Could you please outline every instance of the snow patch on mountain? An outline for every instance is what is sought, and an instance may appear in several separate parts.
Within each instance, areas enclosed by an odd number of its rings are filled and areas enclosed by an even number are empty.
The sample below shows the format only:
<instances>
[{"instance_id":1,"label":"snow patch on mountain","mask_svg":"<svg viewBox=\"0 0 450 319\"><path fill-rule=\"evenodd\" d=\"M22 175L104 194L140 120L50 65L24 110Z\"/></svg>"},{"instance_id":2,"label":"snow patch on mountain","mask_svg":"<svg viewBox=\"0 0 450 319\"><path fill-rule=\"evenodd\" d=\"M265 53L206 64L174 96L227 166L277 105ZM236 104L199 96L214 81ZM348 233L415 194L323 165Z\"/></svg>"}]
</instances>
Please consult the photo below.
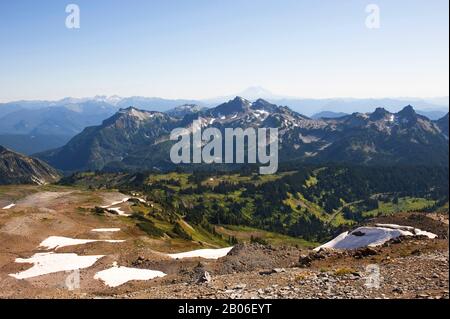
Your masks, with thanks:
<instances>
[{"instance_id":1,"label":"snow patch on mountain","mask_svg":"<svg viewBox=\"0 0 450 319\"><path fill-rule=\"evenodd\" d=\"M25 279L44 275L64 271L71 271L90 267L101 258L105 255L82 256L72 253L67 253L57 254L52 252L50 253L38 253L29 258L24 259L22 258L17 258L14 262L19 263L33 264L32 267L24 271L14 274L10 274L10 276L19 279Z\"/></svg>"},{"instance_id":2,"label":"snow patch on mountain","mask_svg":"<svg viewBox=\"0 0 450 319\"><path fill-rule=\"evenodd\" d=\"M197 257L207 259L218 259L223 257L227 255L233 248L234 247L227 247L229 248L215 249L205 249L197 250L186 252L174 254L169 254L168 256L174 259L195 258Z\"/></svg>"},{"instance_id":3,"label":"snow patch on mountain","mask_svg":"<svg viewBox=\"0 0 450 319\"><path fill-rule=\"evenodd\" d=\"M143 281L166 276L166 274L160 271L151 270L125 267L118 266L117 263L114 263L113 267L96 273L93 279L102 280L108 287L117 287L122 285L129 281L138 280Z\"/></svg>"},{"instance_id":4,"label":"snow patch on mountain","mask_svg":"<svg viewBox=\"0 0 450 319\"><path fill-rule=\"evenodd\" d=\"M388 241L403 236L425 236L431 239L438 238L435 234L412 227L408 226L403 226L392 224L379 224L374 227L361 227L351 232L344 232L329 242L315 249L317 251L323 248L344 249L355 249L363 247L374 247L382 245Z\"/></svg>"},{"instance_id":5,"label":"snow patch on mountain","mask_svg":"<svg viewBox=\"0 0 450 319\"><path fill-rule=\"evenodd\" d=\"M64 247L69 246L80 245L94 242L98 242L119 243L124 242L124 240L103 240L81 239L76 239L65 237L55 236L51 236L46 239L40 243L40 247L48 249L55 249Z\"/></svg>"}]
</instances>

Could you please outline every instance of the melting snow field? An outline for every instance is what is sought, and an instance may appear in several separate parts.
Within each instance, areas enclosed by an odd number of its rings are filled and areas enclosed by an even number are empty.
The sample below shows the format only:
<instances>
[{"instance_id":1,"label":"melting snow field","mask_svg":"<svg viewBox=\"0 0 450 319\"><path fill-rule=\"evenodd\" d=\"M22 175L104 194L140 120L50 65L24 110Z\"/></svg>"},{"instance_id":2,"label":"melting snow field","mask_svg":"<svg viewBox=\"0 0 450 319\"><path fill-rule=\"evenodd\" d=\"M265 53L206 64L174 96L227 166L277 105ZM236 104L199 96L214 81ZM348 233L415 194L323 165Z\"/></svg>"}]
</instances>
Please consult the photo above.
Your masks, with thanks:
<instances>
[{"instance_id":1,"label":"melting snow field","mask_svg":"<svg viewBox=\"0 0 450 319\"><path fill-rule=\"evenodd\" d=\"M127 202L130 198L126 197L127 198L123 198L122 200L114 202L112 204L104 206L101 206L101 208L106 208L117 205Z\"/></svg>"},{"instance_id":2,"label":"melting snow field","mask_svg":"<svg viewBox=\"0 0 450 319\"><path fill-rule=\"evenodd\" d=\"M51 236L43 241L39 246L48 249L55 249L65 247L67 246L80 245L88 243L96 242L100 242L119 243L124 242L124 240L102 240L80 239L76 239L64 237L55 236Z\"/></svg>"},{"instance_id":3,"label":"melting snow field","mask_svg":"<svg viewBox=\"0 0 450 319\"><path fill-rule=\"evenodd\" d=\"M99 228L97 229L93 229L90 231L95 232L118 232L122 229L118 228Z\"/></svg>"},{"instance_id":4,"label":"melting snow field","mask_svg":"<svg viewBox=\"0 0 450 319\"><path fill-rule=\"evenodd\" d=\"M120 207L112 207L110 206L115 206L126 202L130 200L132 198L126 197L122 199L122 200L114 202L109 205L103 206L100 207L106 209L109 211L117 214L121 216L125 216L127 217L131 215L129 214L128 214L123 211L122 211ZM137 199L143 202L146 202L142 199Z\"/></svg>"},{"instance_id":5,"label":"melting snow field","mask_svg":"<svg viewBox=\"0 0 450 319\"><path fill-rule=\"evenodd\" d=\"M361 227L351 232L347 232L343 233L331 241L315 249L317 251L322 248L345 249L355 249L363 247L374 247L379 246L392 239L402 236L417 236L421 235L426 236L431 239L438 237L435 234L417 229L413 227L390 224L379 224L374 227Z\"/></svg>"},{"instance_id":6,"label":"melting snow field","mask_svg":"<svg viewBox=\"0 0 450 319\"><path fill-rule=\"evenodd\" d=\"M123 216L127 217L131 215L129 214L128 214L121 210L120 207L116 207L112 208L108 208L108 210L118 214L119 216Z\"/></svg>"},{"instance_id":7,"label":"melting snow field","mask_svg":"<svg viewBox=\"0 0 450 319\"><path fill-rule=\"evenodd\" d=\"M66 271L71 271L90 267L101 258L105 256L101 255L85 256L78 256L77 254L69 253L65 254L45 253L38 253L27 259L17 258L14 262L21 263L34 263L33 267L21 272L9 275L17 279L25 279L57 272Z\"/></svg>"},{"instance_id":8,"label":"melting snow field","mask_svg":"<svg viewBox=\"0 0 450 319\"><path fill-rule=\"evenodd\" d=\"M431 239L434 239L438 237L437 235L430 232L425 231L409 226L403 226L392 224L376 224L377 227L381 227L388 228L397 229L405 231L408 231L413 234L410 235L421 236L425 236Z\"/></svg>"},{"instance_id":9,"label":"melting snow field","mask_svg":"<svg viewBox=\"0 0 450 319\"><path fill-rule=\"evenodd\" d=\"M217 259L221 258L225 256L231 251L233 247L227 247L229 248L215 249L205 249L197 250L186 252L174 254L168 254L168 256L174 259L193 258L198 257L208 259Z\"/></svg>"},{"instance_id":10,"label":"melting snow field","mask_svg":"<svg viewBox=\"0 0 450 319\"><path fill-rule=\"evenodd\" d=\"M6 206L1 209L6 210L7 210L12 208L16 206L13 202L12 204Z\"/></svg>"},{"instance_id":11,"label":"melting snow field","mask_svg":"<svg viewBox=\"0 0 450 319\"><path fill-rule=\"evenodd\" d=\"M136 280L150 280L152 279L166 276L166 274L162 272L158 271L143 269L132 268L116 266L118 265L115 263L112 268L107 269L99 272L94 276L94 279L101 280L109 287L117 287L129 281Z\"/></svg>"}]
</instances>

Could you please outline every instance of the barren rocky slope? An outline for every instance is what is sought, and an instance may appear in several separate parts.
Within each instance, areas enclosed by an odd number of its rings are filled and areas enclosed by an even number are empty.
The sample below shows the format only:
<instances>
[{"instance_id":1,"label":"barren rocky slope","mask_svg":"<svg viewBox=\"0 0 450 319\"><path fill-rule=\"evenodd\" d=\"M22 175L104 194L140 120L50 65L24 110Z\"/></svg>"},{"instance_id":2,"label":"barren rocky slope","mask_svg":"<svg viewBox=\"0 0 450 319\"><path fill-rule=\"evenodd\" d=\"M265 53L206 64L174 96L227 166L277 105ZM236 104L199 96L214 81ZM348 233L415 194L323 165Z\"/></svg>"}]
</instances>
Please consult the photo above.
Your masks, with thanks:
<instances>
[{"instance_id":1,"label":"barren rocky slope","mask_svg":"<svg viewBox=\"0 0 450 319\"><path fill-rule=\"evenodd\" d=\"M125 195L110 191L88 192L79 189L49 186L43 187L24 186L20 188L2 188L0 194L0 207L14 201L15 207L0 210L0 298L238 298L445 298L449 296L448 214L403 213L390 218L375 219L371 223L394 222L435 232L440 236L436 239L418 237L394 239L380 247L341 251L324 250L317 252L306 248L291 246L274 246L244 243L236 245L227 256L216 260L199 258L171 259L167 254L201 248L198 244L149 237L126 217L111 212L103 215L94 214L92 209L99 205L108 205L114 201L125 212L130 211L132 203L122 201ZM100 255L104 256L91 266L80 270L78 286L68 289L67 281L73 273L62 271L25 279L18 279L10 276L30 269L32 264L14 262L18 258L28 258L38 253L51 254L69 253L84 256ZM109 268L115 263L123 267L164 272L166 277L147 280L132 280L116 287L109 287L95 277L99 272ZM38 245L51 236L63 236L76 239L102 240L104 242L94 242L63 247L50 250ZM93 229L113 228L120 229L115 232L93 232Z\"/></svg>"},{"instance_id":2,"label":"barren rocky slope","mask_svg":"<svg viewBox=\"0 0 450 319\"><path fill-rule=\"evenodd\" d=\"M17 184L35 184L40 185L54 182L58 180L60 176L55 170L41 160L25 156L11 151L1 146L0 147L0 185Z\"/></svg>"}]
</instances>

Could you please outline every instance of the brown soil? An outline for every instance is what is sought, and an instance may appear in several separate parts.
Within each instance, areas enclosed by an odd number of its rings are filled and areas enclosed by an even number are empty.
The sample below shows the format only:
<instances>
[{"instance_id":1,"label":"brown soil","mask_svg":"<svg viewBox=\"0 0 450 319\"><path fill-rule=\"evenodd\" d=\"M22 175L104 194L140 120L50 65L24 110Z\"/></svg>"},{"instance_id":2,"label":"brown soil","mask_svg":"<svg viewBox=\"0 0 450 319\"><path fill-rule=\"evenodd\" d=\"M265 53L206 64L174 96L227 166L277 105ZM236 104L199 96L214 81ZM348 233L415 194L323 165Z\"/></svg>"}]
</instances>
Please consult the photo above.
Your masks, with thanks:
<instances>
[{"instance_id":1,"label":"brown soil","mask_svg":"<svg viewBox=\"0 0 450 319\"><path fill-rule=\"evenodd\" d=\"M31 189L17 190L0 188L0 202L10 203L14 201L18 205L10 210L0 210L0 298L238 298L448 298L448 215L409 214L399 214L375 219L370 223L393 223L412 226L438 234L439 238L435 240L420 238L404 238L400 241L392 242L376 249L373 255L355 257L355 252L333 252L313 261L305 268L299 264L299 258L312 252L292 247L274 247L252 244L238 244L227 256L218 260L206 260L198 258L178 260L172 259L161 253L174 250L167 240L150 238L140 231L129 218L110 214L99 216L92 213L91 209L122 199L123 195L115 192L87 192L77 189ZM80 288L69 292L65 284L68 274L63 272L46 275L24 280L18 280L8 275L28 269L32 265L15 263L16 257L27 258L43 250L37 247L48 236L60 236L91 239L124 239L124 243L105 243L100 242L61 248L56 252L68 252L83 255L107 255L91 267L80 271ZM116 288L110 288L92 277L99 271L110 267L115 262L122 266L164 271L167 277L148 281L133 281ZM375 264L380 271L380 288L367 288L367 267ZM119 233L94 233L93 228L122 228ZM202 284L196 283L206 270L212 277L211 282ZM119 205L126 211L130 210L129 203ZM183 250L182 243L176 243L177 251Z\"/></svg>"}]
</instances>

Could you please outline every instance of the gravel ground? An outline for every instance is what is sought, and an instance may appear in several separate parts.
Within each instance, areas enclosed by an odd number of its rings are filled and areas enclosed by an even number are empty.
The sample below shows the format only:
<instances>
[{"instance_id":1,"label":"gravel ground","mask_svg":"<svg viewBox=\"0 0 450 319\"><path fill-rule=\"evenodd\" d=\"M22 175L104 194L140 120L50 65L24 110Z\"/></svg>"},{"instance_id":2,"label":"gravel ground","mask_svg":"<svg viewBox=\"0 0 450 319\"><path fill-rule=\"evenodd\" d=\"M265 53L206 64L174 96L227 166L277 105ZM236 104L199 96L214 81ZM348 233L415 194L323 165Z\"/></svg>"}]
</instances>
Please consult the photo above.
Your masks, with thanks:
<instances>
[{"instance_id":1,"label":"gravel ground","mask_svg":"<svg viewBox=\"0 0 450 319\"><path fill-rule=\"evenodd\" d=\"M17 207L0 213L0 298L211 298L242 299L257 298L334 298L338 299L389 298L449 298L449 280L448 214L399 214L370 221L370 223L393 223L417 227L438 234L440 238L432 240L425 238L404 238L392 241L379 248L348 251L323 251L318 253L293 247L273 247L254 244L239 244L225 257L218 260L206 260L198 258L178 260L171 259L162 253L174 250L187 249L168 245L167 241L149 238L126 219L118 216L96 216L88 209L102 203L108 203L123 197L120 193L108 192L92 194L65 190L61 191L46 191L39 194L33 193L17 201ZM45 275L25 280L18 280L8 275L30 268L30 264L15 264L15 258L27 258L43 250L38 247L40 242L50 236L62 236L87 239L123 239L123 243L94 243L57 249L58 253L76 253L80 255L106 255L92 266L79 272L79 285L73 290L67 289L66 281L70 274L63 272ZM116 288L110 288L94 278L96 272L109 268L115 261L121 266L164 271L167 277L146 281L132 281ZM93 233L92 228L120 227L119 233ZM11 199L4 196L3 201L9 203Z\"/></svg>"}]
</instances>

